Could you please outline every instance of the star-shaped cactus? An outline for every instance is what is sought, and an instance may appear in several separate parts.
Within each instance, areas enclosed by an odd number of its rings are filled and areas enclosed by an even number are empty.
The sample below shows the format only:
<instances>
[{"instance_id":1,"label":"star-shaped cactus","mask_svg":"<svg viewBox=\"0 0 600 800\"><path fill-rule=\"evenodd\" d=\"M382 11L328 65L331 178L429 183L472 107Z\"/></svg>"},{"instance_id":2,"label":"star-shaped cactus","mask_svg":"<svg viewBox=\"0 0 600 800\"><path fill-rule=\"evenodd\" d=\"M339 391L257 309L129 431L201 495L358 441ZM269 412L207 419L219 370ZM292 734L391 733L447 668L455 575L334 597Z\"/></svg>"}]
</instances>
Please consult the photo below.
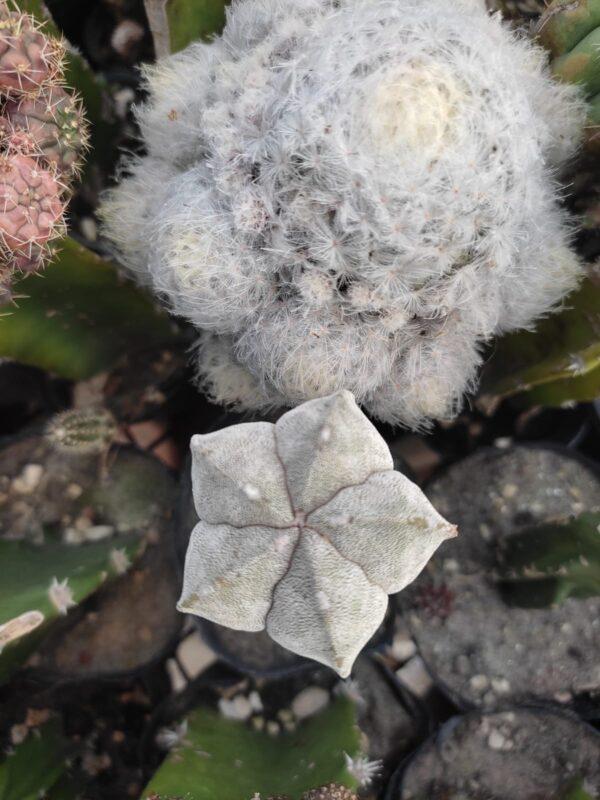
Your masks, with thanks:
<instances>
[{"instance_id":1,"label":"star-shaped cactus","mask_svg":"<svg viewBox=\"0 0 600 800\"><path fill-rule=\"evenodd\" d=\"M391 454L383 438L358 408L351 393L344 391L305 403L283 415L276 424L261 422L239 424L210 434L194 436L191 441L194 502L201 520L193 530L186 558L183 592L178 608L234 629L249 631L266 630L274 640L290 650L330 666L346 677L358 653L381 623L389 597L413 581L442 541L456 534L456 528L441 517L416 485L394 470Z\"/></svg>"}]
</instances>

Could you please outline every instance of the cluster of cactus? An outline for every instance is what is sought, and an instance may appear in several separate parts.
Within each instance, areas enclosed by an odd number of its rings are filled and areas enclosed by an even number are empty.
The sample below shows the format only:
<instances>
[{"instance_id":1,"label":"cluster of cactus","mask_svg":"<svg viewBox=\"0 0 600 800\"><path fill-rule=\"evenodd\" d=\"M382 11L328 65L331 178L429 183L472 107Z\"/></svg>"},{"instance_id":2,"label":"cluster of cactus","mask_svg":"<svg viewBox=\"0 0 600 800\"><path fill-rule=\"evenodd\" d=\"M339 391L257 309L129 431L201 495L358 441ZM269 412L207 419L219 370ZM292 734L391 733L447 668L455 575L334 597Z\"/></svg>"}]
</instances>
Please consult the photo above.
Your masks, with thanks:
<instances>
[{"instance_id":1,"label":"cluster of cactus","mask_svg":"<svg viewBox=\"0 0 600 800\"><path fill-rule=\"evenodd\" d=\"M148 155L129 163L131 173L104 207L107 230L126 265L203 332L197 354L202 385L214 399L244 408L292 405L342 389L350 390L368 411L382 420L418 427L456 413L466 389L475 386L482 344L499 333L527 326L555 306L579 281L580 267L570 248L570 225L560 209L556 175L580 142L585 110L578 89L552 80L543 48L513 34L479 2L431 0L246 0L231 5L223 35L209 44L199 43L148 70L149 101L138 113Z\"/></svg>"},{"instance_id":2,"label":"cluster of cactus","mask_svg":"<svg viewBox=\"0 0 600 800\"><path fill-rule=\"evenodd\" d=\"M0 304L12 298L11 288L15 275L23 275L42 270L52 251L52 242L63 234L65 229L65 214L71 182L81 168L81 157L87 146L88 134L81 100L64 86L66 52L64 43L44 30L33 17L18 10L3 0L0 4Z\"/></svg>"}]
</instances>

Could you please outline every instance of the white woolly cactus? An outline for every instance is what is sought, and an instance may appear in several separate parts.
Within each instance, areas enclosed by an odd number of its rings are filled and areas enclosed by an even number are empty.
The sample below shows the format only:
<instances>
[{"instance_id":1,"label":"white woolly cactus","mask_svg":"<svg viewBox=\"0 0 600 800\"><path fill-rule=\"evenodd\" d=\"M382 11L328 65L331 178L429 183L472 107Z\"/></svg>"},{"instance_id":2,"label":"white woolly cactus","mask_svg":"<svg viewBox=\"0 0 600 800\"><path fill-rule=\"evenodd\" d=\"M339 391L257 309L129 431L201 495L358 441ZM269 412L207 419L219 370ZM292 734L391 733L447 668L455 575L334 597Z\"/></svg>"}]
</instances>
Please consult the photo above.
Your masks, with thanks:
<instances>
[{"instance_id":1,"label":"white woolly cactus","mask_svg":"<svg viewBox=\"0 0 600 800\"><path fill-rule=\"evenodd\" d=\"M148 155L129 164L130 173L103 208L107 231L127 265L164 297L172 310L204 331L197 353L200 377L214 399L247 408L296 403L344 388L379 419L416 427L457 412L463 393L474 386L481 344L495 334L525 326L557 304L577 283L580 267L569 249L569 226L557 204L557 171L578 145L584 113L577 89L552 82L541 49L511 32L474 0L246 0L232 4L223 36L210 44L199 43L148 70L149 100L138 112Z\"/></svg>"},{"instance_id":2,"label":"white woolly cactus","mask_svg":"<svg viewBox=\"0 0 600 800\"><path fill-rule=\"evenodd\" d=\"M393 469L392 457L384 440L356 405L351 393L343 392L308 402L283 415L275 425L265 422L240 424L191 439L194 504L201 520L193 531L187 552L183 589L178 608L238 630L257 631L265 628L271 637L287 648L335 668L343 677L349 675L354 659L384 618L389 594L397 592L414 580L442 541L456 535L456 529L438 514L418 487Z\"/></svg>"}]
</instances>

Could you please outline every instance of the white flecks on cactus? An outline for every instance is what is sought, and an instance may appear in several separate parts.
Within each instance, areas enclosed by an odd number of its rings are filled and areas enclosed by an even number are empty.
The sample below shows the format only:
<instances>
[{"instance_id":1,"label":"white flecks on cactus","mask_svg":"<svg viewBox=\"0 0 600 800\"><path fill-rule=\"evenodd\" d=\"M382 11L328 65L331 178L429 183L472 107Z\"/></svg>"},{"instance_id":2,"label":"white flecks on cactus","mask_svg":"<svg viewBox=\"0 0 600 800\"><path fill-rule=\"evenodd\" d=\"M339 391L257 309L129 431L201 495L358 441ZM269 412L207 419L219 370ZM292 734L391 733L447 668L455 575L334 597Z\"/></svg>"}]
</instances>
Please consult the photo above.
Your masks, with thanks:
<instances>
[{"instance_id":1,"label":"white flecks on cactus","mask_svg":"<svg viewBox=\"0 0 600 800\"><path fill-rule=\"evenodd\" d=\"M111 566L117 575L125 574L131 565L131 561L125 549L123 548L114 548L110 551L109 560Z\"/></svg>"},{"instance_id":2,"label":"white flecks on cactus","mask_svg":"<svg viewBox=\"0 0 600 800\"><path fill-rule=\"evenodd\" d=\"M68 584L68 577L61 581L54 577L48 590L48 598L56 610L62 615L66 615L69 609L77 604L74 598L72 590Z\"/></svg>"},{"instance_id":3,"label":"white flecks on cactus","mask_svg":"<svg viewBox=\"0 0 600 800\"><path fill-rule=\"evenodd\" d=\"M441 517L416 485L394 470L391 454L383 438L360 410L349 392L344 391L308 402L283 415L276 424L261 422L240 424L206 435L194 436L191 441L193 496L200 521L192 533L186 558L183 591L177 608L238 630L257 631L265 628L271 637L286 648L330 666L347 677L359 652L382 622L390 595L413 581L442 541L456 535L456 528Z\"/></svg>"},{"instance_id":4,"label":"white flecks on cactus","mask_svg":"<svg viewBox=\"0 0 600 800\"><path fill-rule=\"evenodd\" d=\"M526 326L556 306L577 283L581 268L570 249L570 225L559 205L558 172L578 146L585 113L578 89L553 82L542 50L488 15L479 0L233 0L223 35L210 44L199 43L147 70L149 100L138 112L147 155L129 163L129 174L104 205L105 228L127 266L202 332L196 355L200 384L213 399L247 410L292 405L342 389L353 391L359 403L380 419L417 428L458 412L464 392L475 387L482 345L496 334Z\"/></svg>"}]
</instances>

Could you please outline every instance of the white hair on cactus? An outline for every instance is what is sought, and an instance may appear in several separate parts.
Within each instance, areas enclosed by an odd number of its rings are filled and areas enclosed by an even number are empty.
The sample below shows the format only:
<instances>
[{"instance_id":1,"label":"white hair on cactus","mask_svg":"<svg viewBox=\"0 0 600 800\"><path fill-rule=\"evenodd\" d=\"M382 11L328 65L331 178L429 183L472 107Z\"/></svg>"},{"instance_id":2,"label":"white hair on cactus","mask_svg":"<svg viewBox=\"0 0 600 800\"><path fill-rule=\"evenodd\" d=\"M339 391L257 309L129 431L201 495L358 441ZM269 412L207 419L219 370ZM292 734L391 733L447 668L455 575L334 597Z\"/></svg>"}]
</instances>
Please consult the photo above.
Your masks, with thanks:
<instances>
[{"instance_id":1,"label":"white hair on cactus","mask_svg":"<svg viewBox=\"0 0 600 800\"><path fill-rule=\"evenodd\" d=\"M381 419L418 428L458 412L465 392L475 387L481 346L496 334L533 324L537 317L554 309L579 280L580 264L570 250L570 224L560 208L557 174L578 145L585 112L578 90L552 81L543 51L487 15L480 0L449 4L444 0L238 0L229 7L224 34L211 44L197 44L147 70L149 101L137 111L148 154L130 164L130 174L104 204L105 227L126 265L154 288L173 310L204 331L197 353L200 381L213 399L252 409L294 404L344 388L352 391L363 406Z\"/></svg>"}]
</instances>

